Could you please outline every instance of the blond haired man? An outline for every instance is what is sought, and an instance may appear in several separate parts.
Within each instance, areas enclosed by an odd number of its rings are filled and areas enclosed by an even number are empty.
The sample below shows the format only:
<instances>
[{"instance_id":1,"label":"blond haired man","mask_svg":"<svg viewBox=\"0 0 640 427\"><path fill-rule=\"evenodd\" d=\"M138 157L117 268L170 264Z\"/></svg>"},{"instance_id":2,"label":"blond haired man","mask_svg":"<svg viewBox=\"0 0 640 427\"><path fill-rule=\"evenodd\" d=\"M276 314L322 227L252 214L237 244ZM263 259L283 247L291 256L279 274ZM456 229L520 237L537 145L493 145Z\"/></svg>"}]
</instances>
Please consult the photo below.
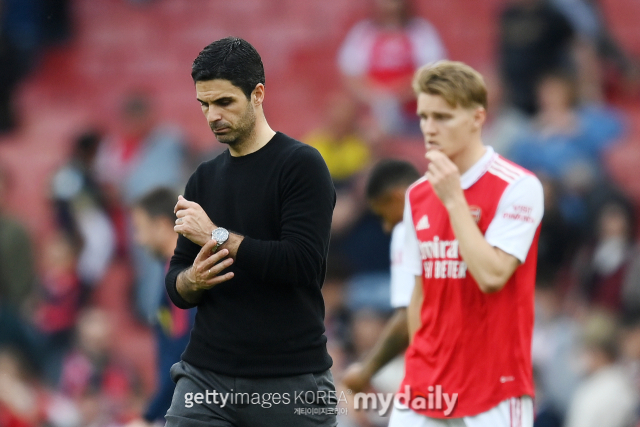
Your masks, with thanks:
<instances>
[{"instance_id":1,"label":"blond haired man","mask_svg":"<svg viewBox=\"0 0 640 427\"><path fill-rule=\"evenodd\" d=\"M543 212L542 185L532 173L504 159L482 143L481 129L486 117L487 94L482 75L461 62L442 61L419 69L413 81L418 103L417 111L430 163L426 175L407 190L404 217L406 232L403 264L417 277L408 315L411 343L406 354L406 373L391 417L390 426L448 426L487 427L532 426L534 391L530 351L534 317L533 306L537 240Z\"/></svg>"}]
</instances>

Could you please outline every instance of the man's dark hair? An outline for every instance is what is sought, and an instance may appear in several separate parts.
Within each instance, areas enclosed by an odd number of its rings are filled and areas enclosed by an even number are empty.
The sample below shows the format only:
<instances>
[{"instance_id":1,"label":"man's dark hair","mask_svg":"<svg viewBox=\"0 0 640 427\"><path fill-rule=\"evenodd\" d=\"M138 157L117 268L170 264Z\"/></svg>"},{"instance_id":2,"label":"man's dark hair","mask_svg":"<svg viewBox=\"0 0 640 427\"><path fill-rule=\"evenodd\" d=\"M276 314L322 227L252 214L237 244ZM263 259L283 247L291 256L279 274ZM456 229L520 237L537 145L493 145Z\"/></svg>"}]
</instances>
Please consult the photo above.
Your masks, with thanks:
<instances>
[{"instance_id":1,"label":"man's dark hair","mask_svg":"<svg viewBox=\"0 0 640 427\"><path fill-rule=\"evenodd\" d=\"M385 159L376 164L370 174L366 189L366 196L369 200L377 198L381 196L387 191L395 187L409 185L418 179L420 175L416 168L410 163L406 161L393 159Z\"/></svg>"},{"instance_id":2,"label":"man's dark hair","mask_svg":"<svg viewBox=\"0 0 640 427\"><path fill-rule=\"evenodd\" d=\"M228 37L213 42L204 48L193 62L191 74L194 82L218 79L228 80L235 86L241 89L248 99L258 83L265 84L265 77L263 65L260 55L252 45L243 39L235 37Z\"/></svg>"},{"instance_id":3,"label":"man's dark hair","mask_svg":"<svg viewBox=\"0 0 640 427\"><path fill-rule=\"evenodd\" d=\"M163 187L159 187L147 193L135 202L134 207L140 208L152 218L165 217L172 221L175 219L174 208L177 201L177 194L171 189Z\"/></svg>"}]
</instances>

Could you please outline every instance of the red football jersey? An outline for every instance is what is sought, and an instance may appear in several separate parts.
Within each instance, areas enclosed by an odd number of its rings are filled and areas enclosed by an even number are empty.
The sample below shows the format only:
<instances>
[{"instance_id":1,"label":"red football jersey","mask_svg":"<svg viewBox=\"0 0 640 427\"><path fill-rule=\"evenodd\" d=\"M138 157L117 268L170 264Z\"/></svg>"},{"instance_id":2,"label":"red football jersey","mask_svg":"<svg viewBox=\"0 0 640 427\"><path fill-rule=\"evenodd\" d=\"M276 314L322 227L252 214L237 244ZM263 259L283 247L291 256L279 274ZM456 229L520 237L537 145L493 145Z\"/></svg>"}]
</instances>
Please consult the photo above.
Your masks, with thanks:
<instances>
[{"instance_id":1,"label":"red football jersey","mask_svg":"<svg viewBox=\"0 0 640 427\"><path fill-rule=\"evenodd\" d=\"M534 394L531 355L531 344L534 320L534 293L539 227L543 209L542 186L533 174L495 154L489 146L485 155L461 177L461 184L473 217L488 243L518 258L522 262L501 291L490 294L482 293L459 252L458 242L451 226L448 213L425 177L407 189L405 212L406 237L405 244L405 267L422 277L424 298L420 313L421 325L406 353L406 374L400 390L404 394L408 385L411 395L411 408L418 413L436 418L472 416L489 410L508 398ZM442 393L457 394L456 405L452 412L445 414Z\"/></svg>"}]
</instances>

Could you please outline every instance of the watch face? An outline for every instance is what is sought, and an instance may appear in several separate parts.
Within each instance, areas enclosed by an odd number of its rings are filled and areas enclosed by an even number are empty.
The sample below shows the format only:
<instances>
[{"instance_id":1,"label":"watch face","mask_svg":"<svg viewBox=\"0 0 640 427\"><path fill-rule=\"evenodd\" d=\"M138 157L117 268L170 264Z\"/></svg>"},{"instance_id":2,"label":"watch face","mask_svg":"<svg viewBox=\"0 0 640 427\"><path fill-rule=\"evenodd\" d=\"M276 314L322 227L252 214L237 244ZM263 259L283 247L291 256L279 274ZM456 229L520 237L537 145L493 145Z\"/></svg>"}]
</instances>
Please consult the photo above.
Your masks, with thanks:
<instances>
[{"instance_id":1,"label":"watch face","mask_svg":"<svg viewBox=\"0 0 640 427\"><path fill-rule=\"evenodd\" d=\"M225 228L219 227L212 231L212 238L216 240L217 244L220 245L224 244L227 240L229 236L229 232Z\"/></svg>"}]
</instances>

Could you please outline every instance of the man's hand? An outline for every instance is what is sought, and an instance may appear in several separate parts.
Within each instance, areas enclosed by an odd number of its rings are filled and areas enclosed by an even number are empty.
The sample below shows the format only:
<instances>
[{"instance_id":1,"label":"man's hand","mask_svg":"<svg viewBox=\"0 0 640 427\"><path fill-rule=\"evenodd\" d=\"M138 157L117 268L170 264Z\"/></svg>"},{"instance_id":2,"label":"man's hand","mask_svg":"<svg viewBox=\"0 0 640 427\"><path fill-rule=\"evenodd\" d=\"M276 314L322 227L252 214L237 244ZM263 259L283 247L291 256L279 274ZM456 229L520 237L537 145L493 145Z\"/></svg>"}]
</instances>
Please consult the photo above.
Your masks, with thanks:
<instances>
[{"instance_id":1,"label":"man's hand","mask_svg":"<svg viewBox=\"0 0 640 427\"><path fill-rule=\"evenodd\" d=\"M354 393L362 392L366 390L370 387L370 382L371 376L367 373L363 364L359 363L354 363L347 368L342 378L342 383L345 388L350 389Z\"/></svg>"},{"instance_id":2,"label":"man's hand","mask_svg":"<svg viewBox=\"0 0 640 427\"><path fill-rule=\"evenodd\" d=\"M189 201L180 195L177 203L174 208L174 212L177 216L176 223L174 230L196 244L202 246L211 240L211 233L216 227L199 204L194 202Z\"/></svg>"},{"instance_id":3,"label":"man's hand","mask_svg":"<svg viewBox=\"0 0 640 427\"><path fill-rule=\"evenodd\" d=\"M444 154L438 150L429 150L425 157L430 161L426 175L428 180L432 186L438 197L447 209L457 202L464 200L464 194L461 187L459 170L455 164Z\"/></svg>"},{"instance_id":4,"label":"man's hand","mask_svg":"<svg viewBox=\"0 0 640 427\"><path fill-rule=\"evenodd\" d=\"M232 265L234 259L226 258L230 252L226 249L222 249L212 254L217 244L215 240L211 239L203 246L194 261L193 265L178 276L176 287L179 294L187 301L191 303L197 303L200 299L202 292L230 279L235 275L232 271L221 276L222 271Z\"/></svg>"}]
</instances>

